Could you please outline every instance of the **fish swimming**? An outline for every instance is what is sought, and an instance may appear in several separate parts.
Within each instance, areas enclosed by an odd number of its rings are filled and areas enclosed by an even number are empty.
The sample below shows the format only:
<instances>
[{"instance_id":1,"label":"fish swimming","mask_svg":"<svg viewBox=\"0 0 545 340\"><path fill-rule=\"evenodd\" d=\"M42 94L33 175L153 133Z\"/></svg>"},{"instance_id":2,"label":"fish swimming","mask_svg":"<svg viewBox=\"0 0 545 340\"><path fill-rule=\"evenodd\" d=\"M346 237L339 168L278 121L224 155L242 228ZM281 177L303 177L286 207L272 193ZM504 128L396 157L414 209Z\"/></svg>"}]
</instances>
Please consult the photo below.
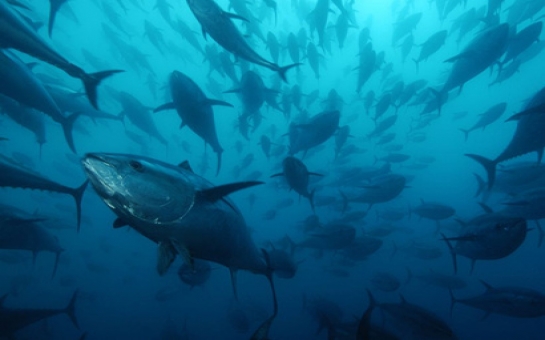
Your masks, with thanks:
<instances>
[{"instance_id":1,"label":"fish swimming","mask_svg":"<svg viewBox=\"0 0 545 340\"><path fill-rule=\"evenodd\" d=\"M266 67L278 73L281 78L287 82L286 71L301 64L297 63L282 67L272 62L268 61L255 52L244 39L242 35L231 20L238 19L249 21L247 19L235 14L223 11L213 0L187 0L190 9L201 25L204 37L208 34L222 47L236 56L255 64Z\"/></svg>"},{"instance_id":2,"label":"fish swimming","mask_svg":"<svg viewBox=\"0 0 545 340\"><path fill-rule=\"evenodd\" d=\"M545 145L545 134L542 133L545 126L545 86L534 95L525 108L524 111L516 115L508 120L517 120L517 127L509 143L502 152L502 153L492 160L479 155L471 154L466 154L466 156L472 158L484 167L488 176L488 189L492 188L494 184L496 176L496 168L499 163L524 155L531 152L537 152L538 158L538 163L541 162Z\"/></svg>"},{"instance_id":3,"label":"fish swimming","mask_svg":"<svg viewBox=\"0 0 545 340\"><path fill-rule=\"evenodd\" d=\"M101 81L110 76L123 71L119 70L112 70L93 73L87 73L79 67L71 63L51 47L23 20L12 10L6 2L0 2L0 48L12 48L39 59L56 67L62 70L72 77L80 79L83 83L89 100L94 107L97 108L97 88Z\"/></svg>"},{"instance_id":4,"label":"fish swimming","mask_svg":"<svg viewBox=\"0 0 545 340\"><path fill-rule=\"evenodd\" d=\"M0 187L5 187L29 189L48 191L67 194L71 195L75 200L77 211L77 228L79 232L81 220L81 205L82 197L89 181L85 181L83 184L76 188L71 188L48 179L30 171L4 162L0 162L0 172L3 176L0 176Z\"/></svg>"},{"instance_id":5,"label":"fish swimming","mask_svg":"<svg viewBox=\"0 0 545 340\"><path fill-rule=\"evenodd\" d=\"M181 128L186 125L208 144L209 144L217 155L218 160L217 169L217 175L221 167L221 158L223 150L219 143L217 135L212 107L214 105L219 105L233 107L232 105L226 102L207 98L205 94L193 80L186 75L178 71L172 71L170 78L170 89L173 101L156 108L153 112L169 109L175 109L182 120Z\"/></svg>"},{"instance_id":6,"label":"fish swimming","mask_svg":"<svg viewBox=\"0 0 545 340\"><path fill-rule=\"evenodd\" d=\"M0 298L0 336L10 338L12 338L17 331L37 322L59 314L66 314L71 320L74 325L79 328L75 313L75 303L79 292L75 291L66 307L61 309L41 309L11 308L5 307L5 302L7 294Z\"/></svg>"},{"instance_id":7,"label":"fish swimming","mask_svg":"<svg viewBox=\"0 0 545 340\"><path fill-rule=\"evenodd\" d=\"M236 297L236 271L246 270L267 276L274 292L272 277L268 255L265 251L260 251L252 240L250 233L242 215L231 200L225 196L236 191L260 184L261 182L241 182L218 186L214 186L203 178L195 174L185 162L178 166L171 165L151 158L122 154L95 153L86 155L81 162L92 185L97 193L118 217L114 226L129 225L145 237L158 244L158 253L157 270L160 275L164 275L178 254L191 264L194 258L206 260L220 264L229 268Z\"/></svg>"},{"instance_id":8,"label":"fish swimming","mask_svg":"<svg viewBox=\"0 0 545 340\"><path fill-rule=\"evenodd\" d=\"M309 172L307 168L302 161L299 160L291 156L289 156L284 159L283 164L283 172L278 174L272 175L272 177L284 176L289 186L300 195L307 198L309 201L312 209L314 212L314 204L313 200L314 194L314 189L310 193L308 190L309 175L324 176L316 173Z\"/></svg>"}]
</instances>

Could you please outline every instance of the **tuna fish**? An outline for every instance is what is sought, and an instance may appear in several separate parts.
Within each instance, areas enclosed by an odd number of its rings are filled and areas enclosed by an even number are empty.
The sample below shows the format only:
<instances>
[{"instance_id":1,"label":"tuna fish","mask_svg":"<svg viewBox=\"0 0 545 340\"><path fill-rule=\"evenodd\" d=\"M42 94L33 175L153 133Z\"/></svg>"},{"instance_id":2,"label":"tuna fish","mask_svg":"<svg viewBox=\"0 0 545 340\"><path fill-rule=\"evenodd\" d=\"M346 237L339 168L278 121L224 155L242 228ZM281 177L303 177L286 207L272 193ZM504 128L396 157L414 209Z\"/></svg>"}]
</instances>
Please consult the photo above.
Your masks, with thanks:
<instances>
[{"instance_id":1,"label":"tuna fish","mask_svg":"<svg viewBox=\"0 0 545 340\"><path fill-rule=\"evenodd\" d=\"M535 318L545 315L545 295L532 289L517 287L493 287L487 283L481 280L486 289L484 293L475 297L463 299L455 298L451 291L451 314L455 303L459 303L482 310L486 313L485 317L493 313L503 315L520 318Z\"/></svg>"},{"instance_id":2,"label":"tuna fish","mask_svg":"<svg viewBox=\"0 0 545 340\"><path fill-rule=\"evenodd\" d=\"M192 12L201 25L204 37L208 34L220 45L226 50L232 53L236 56L258 65L266 67L278 73L281 78L287 82L286 75L285 75L288 70L299 65L298 63L282 67L272 62L266 60L254 51L244 39L242 35L231 20L235 18L247 21L247 19L235 14L229 13L224 11L212 0L186 0Z\"/></svg>"},{"instance_id":3,"label":"tuna fish","mask_svg":"<svg viewBox=\"0 0 545 340\"><path fill-rule=\"evenodd\" d=\"M307 168L303 162L292 156L289 156L284 159L283 164L283 173L275 174L270 177L284 176L291 190L292 189L300 195L307 198L309 201L312 209L314 212L314 204L313 199L315 190L313 190L309 193L308 189L309 177L311 175L319 176L323 176L323 175L311 172L309 172Z\"/></svg>"},{"instance_id":4,"label":"tuna fish","mask_svg":"<svg viewBox=\"0 0 545 340\"><path fill-rule=\"evenodd\" d=\"M81 218L81 205L82 197L89 181L86 181L80 186L76 188L71 188L60 184L41 176L38 174L5 162L0 162L0 172L3 176L0 176L0 187L6 187L39 190L68 194L74 198L77 210L77 228L79 232Z\"/></svg>"},{"instance_id":5,"label":"tuna fish","mask_svg":"<svg viewBox=\"0 0 545 340\"><path fill-rule=\"evenodd\" d=\"M456 255L460 255L468 258L472 260L471 271L473 271L476 260L492 260L505 258L517 250L526 238L527 230L527 223L525 219L511 217L500 212L495 213L488 210L488 212L475 218L465 224L459 236L448 238L443 234L442 235L450 250L455 274L457 271L457 266ZM455 245L450 244L453 241L457 241Z\"/></svg>"},{"instance_id":6,"label":"tuna fish","mask_svg":"<svg viewBox=\"0 0 545 340\"><path fill-rule=\"evenodd\" d=\"M334 134L338 127L340 118L340 111L326 111L312 117L308 122L301 124L291 124L289 133L288 134L290 141L290 155L294 155L300 151L306 151L323 143L330 138Z\"/></svg>"},{"instance_id":7,"label":"tuna fish","mask_svg":"<svg viewBox=\"0 0 545 340\"><path fill-rule=\"evenodd\" d=\"M37 322L59 314L66 314L77 328L79 328L75 313L75 303L79 292L75 291L66 307L61 309L43 309L9 308L5 306L6 295L0 298L0 336L9 338L13 338L15 333L19 330Z\"/></svg>"},{"instance_id":8,"label":"tuna fish","mask_svg":"<svg viewBox=\"0 0 545 340\"><path fill-rule=\"evenodd\" d=\"M474 154L465 154L480 163L486 170L488 177L488 188L490 189L494 184L496 176L496 166L500 163L534 151L538 153L538 163L542 158L545 145L545 134L542 133L545 126L545 87L536 93L522 112L512 117L510 120L517 120L517 126L511 140L502 153L493 160Z\"/></svg>"},{"instance_id":9,"label":"tuna fish","mask_svg":"<svg viewBox=\"0 0 545 340\"><path fill-rule=\"evenodd\" d=\"M186 125L208 144L209 144L217 155L218 160L217 169L217 175L221 167L221 157L223 150L219 143L216 131L212 105L219 105L232 107L232 105L223 101L209 99L194 81L184 74L178 71L172 71L170 78L170 89L173 102L168 103L161 106L154 110L154 112L169 109L175 109L182 120L181 128Z\"/></svg>"},{"instance_id":10,"label":"tuna fish","mask_svg":"<svg viewBox=\"0 0 545 340\"><path fill-rule=\"evenodd\" d=\"M466 142L470 132L482 128L483 130L489 125L499 119L504 112L507 106L507 103L503 102L490 107L488 110L481 114L479 119L471 128L467 129L459 129L464 133Z\"/></svg>"},{"instance_id":11,"label":"tuna fish","mask_svg":"<svg viewBox=\"0 0 545 340\"><path fill-rule=\"evenodd\" d=\"M82 164L89 179L96 192L117 215L116 226L129 225L145 237L158 244L158 253L157 270L160 275L164 275L178 254L190 265L194 258L214 262L230 268L234 291L236 297L236 272L240 269L267 276L274 292L271 269L267 253L258 249L252 240L247 226L240 212L227 196L233 192L256 185L262 182L242 182L218 186L214 186L203 178L193 173L186 161L178 167L149 158L122 154L88 154L82 159Z\"/></svg>"},{"instance_id":12,"label":"tuna fish","mask_svg":"<svg viewBox=\"0 0 545 340\"><path fill-rule=\"evenodd\" d=\"M114 74L123 71L117 70L113 70L94 73L87 73L79 67L71 63L47 44L31 27L15 13L6 2L0 2L0 21L4 22L0 29L0 48L12 48L24 53L32 56L59 68L71 76L82 80L89 100L94 107L97 108L97 88L101 81Z\"/></svg>"}]
</instances>

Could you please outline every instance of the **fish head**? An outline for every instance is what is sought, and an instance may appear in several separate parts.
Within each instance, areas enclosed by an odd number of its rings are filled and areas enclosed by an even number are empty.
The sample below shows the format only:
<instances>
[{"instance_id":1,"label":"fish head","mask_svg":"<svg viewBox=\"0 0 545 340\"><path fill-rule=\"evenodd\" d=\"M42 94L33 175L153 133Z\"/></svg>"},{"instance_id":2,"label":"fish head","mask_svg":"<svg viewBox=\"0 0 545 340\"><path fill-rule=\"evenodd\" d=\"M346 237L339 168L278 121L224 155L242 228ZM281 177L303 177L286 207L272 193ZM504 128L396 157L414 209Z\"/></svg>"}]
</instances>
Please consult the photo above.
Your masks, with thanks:
<instances>
[{"instance_id":1,"label":"fish head","mask_svg":"<svg viewBox=\"0 0 545 340\"><path fill-rule=\"evenodd\" d=\"M82 160L82 164L91 184L97 193L114 212L125 222L131 226L145 224L151 224L156 225L173 223L182 219L193 207L195 199L195 187L191 180L190 173L181 168L171 166L143 157L121 154L104 154L92 153L85 156Z\"/></svg>"}]
</instances>

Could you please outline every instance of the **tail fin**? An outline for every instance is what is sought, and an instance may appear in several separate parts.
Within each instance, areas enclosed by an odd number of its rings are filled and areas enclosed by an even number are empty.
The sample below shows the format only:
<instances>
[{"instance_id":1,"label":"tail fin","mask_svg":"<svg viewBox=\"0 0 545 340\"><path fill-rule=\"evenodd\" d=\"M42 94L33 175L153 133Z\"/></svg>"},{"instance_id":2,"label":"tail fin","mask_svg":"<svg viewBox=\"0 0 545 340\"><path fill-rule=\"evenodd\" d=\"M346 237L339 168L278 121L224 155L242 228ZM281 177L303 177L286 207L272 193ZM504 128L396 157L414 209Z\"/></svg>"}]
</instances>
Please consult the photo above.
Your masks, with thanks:
<instances>
[{"instance_id":1,"label":"tail fin","mask_svg":"<svg viewBox=\"0 0 545 340\"><path fill-rule=\"evenodd\" d=\"M457 267L456 254L454 249L451 243L450 242L442 232L441 235L444 241L446 242L451 254L453 263L454 271L455 275L457 272Z\"/></svg>"},{"instance_id":2,"label":"tail fin","mask_svg":"<svg viewBox=\"0 0 545 340\"><path fill-rule=\"evenodd\" d=\"M275 71L277 72L284 82L288 83L286 76L286 72L290 69L298 66L302 64L300 63L296 63L281 67L277 65L277 67Z\"/></svg>"},{"instance_id":3,"label":"tail fin","mask_svg":"<svg viewBox=\"0 0 545 340\"><path fill-rule=\"evenodd\" d=\"M73 127L76 120L81 114L81 112L76 112L59 122L61 124L65 138L66 141L69 147L73 153L76 153L73 137Z\"/></svg>"},{"instance_id":4,"label":"tail fin","mask_svg":"<svg viewBox=\"0 0 545 340\"><path fill-rule=\"evenodd\" d=\"M473 154L466 154L464 155L473 159L482 165L485 169L487 173L488 177L488 188L491 189L495 181L496 173L496 166L497 162L493 161L481 156Z\"/></svg>"},{"instance_id":5,"label":"tail fin","mask_svg":"<svg viewBox=\"0 0 545 340\"><path fill-rule=\"evenodd\" d=\"M72 298L71 299L66 307L63 311L71 320L75 327L79 329L79 327L77 319L75 313L75 305L78 294L78 293L77 289L73 294Z\"/></svg>"},{"instance_id":6,"label":"tail fin","mask_svg":"<svg viewBox=\"0 0 545 340\"><path fill-rule=\"evenodd\" d=\"M460 131L464 133L464 135L465 139L463 139L467 142L470 130L463 129L459 129Z\"/></svg>"},{"instance_id":7,"label":"tail fin","mask_svg":"<svg viewBox=\"0 0 545 340\"><path fill-rule=\"evenodd\" d=\"M87 96L90 102L95 109L98 109L97 100L97 88L104 79L109 77L114 74L124 72L123 70L107 70L109 71L104 71L93 73L87 74L89 73L84 73L80 78L83 82Z\"/></svg>"},{"instance_id":8,"label":"tail fin","mask_svg":"<svg viewBox=\"0 0 545 340\"><path fill-rule=\"evenodd\" d=\"M87 180L79 187L72 189L72 192L70 193L73 197L75 201L77 210L77 230L79 233L81 221L81 206L82 198L89 181Z\"/></svg>"}]
</instances>

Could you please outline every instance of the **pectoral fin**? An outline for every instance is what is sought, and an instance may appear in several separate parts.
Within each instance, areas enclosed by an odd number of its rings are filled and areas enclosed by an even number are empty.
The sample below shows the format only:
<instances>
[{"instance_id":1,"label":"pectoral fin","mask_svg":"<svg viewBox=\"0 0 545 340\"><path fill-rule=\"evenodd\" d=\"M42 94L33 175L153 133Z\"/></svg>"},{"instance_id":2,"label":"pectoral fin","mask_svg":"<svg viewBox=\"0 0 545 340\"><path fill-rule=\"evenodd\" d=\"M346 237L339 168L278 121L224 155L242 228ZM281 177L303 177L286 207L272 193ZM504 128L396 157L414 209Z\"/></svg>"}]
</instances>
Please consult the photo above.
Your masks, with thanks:
<instances>
[{"instance_id":1,"label":"pectoral fin","mask_svg":"<svg viewBox=\"0 0 545 340\"><path fill-rule=\"evenodd\" d=\"M160 276L164 275L174 260L176 255L175 249L170 242L160 242L159 244L158 253L157 270Z\"/></svg>"}]
</instances>

